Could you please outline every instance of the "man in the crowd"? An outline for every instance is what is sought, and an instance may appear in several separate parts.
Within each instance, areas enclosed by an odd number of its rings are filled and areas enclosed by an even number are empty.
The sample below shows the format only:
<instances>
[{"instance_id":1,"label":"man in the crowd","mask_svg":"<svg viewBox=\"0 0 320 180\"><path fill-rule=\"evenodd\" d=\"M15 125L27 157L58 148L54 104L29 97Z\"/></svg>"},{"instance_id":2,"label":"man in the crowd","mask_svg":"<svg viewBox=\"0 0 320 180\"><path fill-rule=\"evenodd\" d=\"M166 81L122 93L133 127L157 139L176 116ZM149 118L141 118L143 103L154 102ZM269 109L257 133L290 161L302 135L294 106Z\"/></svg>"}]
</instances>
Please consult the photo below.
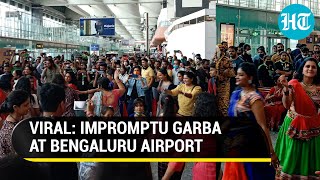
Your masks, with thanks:
<instances>
[{"instance_id":1,"label":"man in the crowd","mask_svg":"<svg viewBox=\"0 0 320 180\"><path fill-rule=\"evenodd\" d=\"M242 42L240 44L239 42L238 48L244 48L242 47L246 44L243 42Z\"/></svg>"},{"instance_id":2,"label":"man in the crowd","mask_svg":"<svg viewBox=\"0 0 320 180\"><path fill-rule=\"evenodd\" d=\"M202 65L202 59L200 55L201 54L197 54L195 57L195 62L196 68L195 66L196 70L200 69L200 68Z\"/></svg>"},{"instance_id":3,"label":"man in the crowd","mask_svg":"<svg viewBox=\"0 0 320 180\"><path fill-rule=\"evenodd\" d=\"M244 61L241 57L238 56L237 51L238 48L234 47L235 46L230 46L229 49L230 60L232 61L232 65L234 69L234 70L236 73L239 67Z\"/></svg>"},{"instance_id":4,"label":"man in the crowd","mask_svg":"<svg viewBox=\"0 0 320 180\"><path fill-rule=\"evenodd\" d=\"M280 60L281 58L280 52L281 54L284 50L284 45L282 43L278 43L277 46L277 53L272 56L271 59L274 63ZM286 58L287 59L285 60L289 62L289 56L287 56Z\"/></svg>"},{"instance_id":5,"label":"man in the crowd","mask_svg":"<svg viewBox=\"0 0 320 180\"><path fill-rule=\"evenodd\" d=\"M129 74L133 73L133 69L134 65L133 67L134 62L136 62L135 57L130 57L128 61L128 66L130 67L127 67L128 69Z\"/></svg>"},{"instance_id":6,"label":"man in the crowd","mask_svg":"<svg viewBox=\"0 0 320 180\"><path fill-rule=\"evenodd\" d=\"M257 55L254 56L253 61L257 69L263 62L263 58L266 54L265 49L263 46L259 46L261 47L257 48Z\"/></svg>"},{"instance_id":7,"label":"man in the crowd","mask_svg":"<svg viewBox=\"0 0 320 180\"><path fill-rule=\"evenodd\" d=\"M274 66L276 67L274 67L276 75L275 75L275 79L277 79L276 77L280 77L281 75L285 75L289 81L292 77L293 69L293 65L289 62L287 61L288 55L286 52L281 52L280 55L280 60L275 63Z\"/></svg>"},{"instance_id":8,"label":"man in the crowd","mask_svg":"<svg viewBox=\"0 0 320 180\"><path fill-rule=\"evenodd\" d=\"M107 64L103 62L100 62L98 65L98 70L99 71L95 72L95 78L93 84L94 87L97 87L97 83L98 79L102 77L106 77L107 75L106 76L107 68Z\"/></svg>"},{"instance_id":9,"label":"man in the crowd","mask_svg":"<svg viewBox=\"0 0 320 180\"><path fill-rule=\"evenodd\" d=\"M184 65L185 71L187 72L191 72L195 73L196 70L192 67L190 62L188 60Z\"/></svg>"},{"instance_id":10,"label":"man in the crowd","mask_svg":"<svg viewBox=\"0 0 320 180\"><path fill-rule=\"evenodd\" d=\"M178 76L178 72L180 71L184 71L185 69L181 67L180 66L181 61L179 60L175 60L174 63L172 71L173 84L176 85L178 85L180 81L179 82Z\"/></svg>"},{"instance_id":11,"label":"man in the crowd","mask_svg":"<svg viewBox=\"0 0 320 180\"><path fill-rule=\"evenodd\" d=\"M291 54L293 58L293 64L297 63L295 61L295 60L297 56L301 54L301 52L302 44L298 43L296 46L296 50L295 48L291 53Z\"/></svg>"},{"instance_id":12,"label":"man in the crowd","mask_svg":"<svg viewBox=\"0 0 320 180\"><path fill-rule=\"evenodd\" d=\"M204 92L205 91L208 89L208 84L207 80L210 78L209 73L210 70L209 65L209 60L205 59L204 59L201 61L201 65L200 65L198 70L196 72L198 86L199 84L200 86Z\"/></svg>"},{"instance_id":13,"label":"man in the crowd","mask_svg":"<svg viewBox=\"0 0 320 180\"><path fill-rule=\"evenodd\" d=\"M274 85L274 79L273 81L274 73L274 65L272 61L271 60L271 56L268 56L264 57L264 62L258 68L258 75L259 85L262 87L273 87Z\"/></svg>"},{"instance_id":14,"label":"man in the crowd","mask_svg":"<svg viewBox=\"0 0 320 180\"><path fill-rule=\"evenodd\" d=\"M225 50L229 49L228 48L228 42L224 41L221 43L223 45Z\"/></svg>"},{"instance_id":15,"label":"man in the crowd","mask_svg":"<svg viewBox=\"0 0 320 180\"><path fill-rule=\"evenodd\" d=\"M40 102L41 108L43 112L43 117L45 117L49 119L52 118L57 117L61 117L62 115L65 111L65 92L63 88L59 86L52 83L46 83L41 87L40 92ZM55 180L67 179L74 180L78 180L78 171L77 164L75 163L49 163L49 167L50 177Z\"/></svg>"},{"instance_id":16,"label":"man in the crowd","mask_svg":"<svg viewBox=\"0 0 320 180\"><path fill-rule=\"evenodd\" d=\"M181 63L185 63L187 61L187 57L185 55L184 57L181 51L180 51L182 58L181 59Z\"/></svg>"},{"instance_id":17,"label":"man in the crowd","mask_svg":"<svg viewBox=\"0 0 320 180\"><path fill-rule=\"evenodd\" d=\"M167 56L167 61L172 64L174 63L174 59L178 59L175 57L175 58L171 56L169 56L168 58ZM168 51L168 53L169 53L169 52ZM161 63L160 62L160 64L161 64Z\"/></svg>"},{"instance_id":18,"label":"man in the crowd","mask_svg":"<svg viewBox=\"0 0 320 180\"><path fill-rule=\"evenodd\" d=\"M320 45L316 44L314 45L313 46L313 54L316 54L320 52Z\"/></svg>"},{"instance_id":19,"label":"man in the crowd","mask_svg":"<svg viewBox=\"0 0 320 180\"><path fill-rule=\"evenodd\" d=\"M302 50L303 48L307 48L306 44L297 44L296 48L297 46L297 48L291 52L291 53L293 57L293 65L295 65L298 60L302 58Z\"/></svg>"},{"instance_id":20,"label":"man in the crowd","mask_svg":"<svg viewBox=\"0 0 320 180\"><path fill-rule=\"evenodd\" d=\"M4 66L4 71L3 69L4 73L5 74L0 75L0 77L4 75L6 75L10 76L11 79L13 76L11 72L11 68L9 64L7 63L5 63Z\"/></svg>"},{"instance_id":21,"label":"man in the crowd","mask_svg":"<svg viewBox=\"0 0 320 180\"><path fill-rule=\"evenodd\" d=\"M146 78L147 82L148 89L146 90L145 91L145 101L147 108L146 106L146 111L148 114L152 113L152 86L155 79L155 76L154 71L148 64L148 60L145 58L143 58L141 62L142 64L143 69L142 70L142 74L141 72L142 77Z\"/></svg>"},{"instance_id":22,"label":"man in the crowd","mask_svg":"<svg viewBox=\"0 0 320 180\"><path fill-rule=\"evenodd\" d=\"M12 69L11 68L11 72L15 71L16 70L21 70L22 72L22 66L20 61L16 61Z\"/></svg>"},{"instance_id":23,"label":"man in the crowd","mask_svg":"<svg viewBox=\"0 0 320 180\"><path fill-rule=\"evenodd\" d=\"M224 41L221 42L221 43L224 47L224 51L226 56L229 56L228 51L227 53L228 49L228 42Z\"/></svg>"},{"instance_id":24,"label":"man in the crowd","mask_svg":"<svg viewBox=\"0 0 320 180\"><path fill-rule=\"evenodd\" d=\"M249 44L245 44L243 47L244 51L242 57L242 59L246 62L253 63L251 55L251 46Z\"/></svg>"},{"instance_id":25,"label":"man in the crowd","mask_svg":"<svg viewBox=\"0 0 320 180\"><path fill-rule=\"evenodd\" d=\"M179 51L174 51L173 59L172 57L170 60L171 55L168 59L169 63L171 63L173 65L174 64L174 60L178 59L177 58L176 54L179 53L181 57L181 59L180 59L182 63L185 63L187 61L187 57L183 55L182 51L178 50Z\"/></svg>"},{"instance_id":26,"label":"man in the crowd","mask_svg":"<svg viewBox=\"0 0 320 180\"><path fill-rule=\"evenodd\" d=\"M277 53L277 45L273 45L272 49L272 53L271 56Z\"/></svg>"},{"instance_id":27,"label":"man in the crowd","mask_svg":"<svg viewBox=\"0 0 320 180\"><path fill-rule=\"evenodd\" d=\"M235 73L237 73L237 71L240 66L244 61L243 59L238 56L237 52L237 48L233 46L230 46L228 51L230 56L230 60L232 61L232 65ZM231 93L235 90L236 86L236 81L235 77L231 77L230 80L230 93Z\"/></svg>"},{"instance_id":28,"label":"man in the crowd","mask_svg":"<svg viewBox=\"0 0 320 180\"><path fill-rule=\"evenodd\" d=\"M241 59L242 57L243 51L243 47L237 47L237 54Z\"/></svg>"},{"instance_id":29,"label":"man in the crowd","mask_svg":"<svg viewBox=\"0 0 320 180\"><path fill-rule=\"evenodd\" d=\"M173 70L169 69L169 62L164 60L163 62L162 60L161 68L162 68L166 69L169 76L172 77L172 71Z\"/></svg>"},{"instance_id":30,"label":"man in the crowd","mask_svg":"<svg viewBox=\"0 0 320 180\"><path fill-rule=\"evenodd\" d=\"M301 55L296 57L300 59L296 59L295 62L296 62L295 65L295 71L298 71L300 66L304 60L308 57L309 49L307 47L303 47L301 50Z\"/></svg>"},{"instance_id":31,"label":"man in the crowd","mask_svg":"<svg viewBox=\"0 0 320 180\"><path fill-rule=\"evenodd\" d=\"M40 104L43 111L43 116L46 117L61 117L65 110L65 106L64 102L65 98L65 93L64 89L59 86L52 83L47 83L43 85L40 90Z\"/></svg>"}]
</instances>

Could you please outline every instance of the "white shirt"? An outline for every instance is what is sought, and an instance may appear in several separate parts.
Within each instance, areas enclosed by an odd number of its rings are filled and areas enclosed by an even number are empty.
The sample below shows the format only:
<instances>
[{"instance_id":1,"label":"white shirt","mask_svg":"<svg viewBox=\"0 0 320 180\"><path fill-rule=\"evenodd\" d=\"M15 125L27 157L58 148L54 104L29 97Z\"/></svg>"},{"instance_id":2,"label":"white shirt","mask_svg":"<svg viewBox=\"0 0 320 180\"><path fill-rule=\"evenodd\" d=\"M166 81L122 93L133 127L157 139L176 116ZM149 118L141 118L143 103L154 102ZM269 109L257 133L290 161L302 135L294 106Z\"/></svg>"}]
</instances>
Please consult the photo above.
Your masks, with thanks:
<instances>
[{"instance_id":1,"label":"white shirt","mask_svg":"<svg viewBox=\"0 0 320 180\"><path fill-rule=\"evenodd\" d=\"M129 77L129 75L127 74L121 75L123 74L119 74L119 78L122 82L123 83L125 84Z\"/></svg>"},{"instance_id":2,"label":"white shirt","mask_svg":"<svg viewBox=\"0 0 320 180\"><path fill-rule=\"evenodd\" d=\"M178 75L177 75L179 71L185 71L185 69L180 67L176 70L177 69L172 69L172 73L173 83L175 85L179 85L180 82L178 78Z\"/></svg>"}]
</instances>

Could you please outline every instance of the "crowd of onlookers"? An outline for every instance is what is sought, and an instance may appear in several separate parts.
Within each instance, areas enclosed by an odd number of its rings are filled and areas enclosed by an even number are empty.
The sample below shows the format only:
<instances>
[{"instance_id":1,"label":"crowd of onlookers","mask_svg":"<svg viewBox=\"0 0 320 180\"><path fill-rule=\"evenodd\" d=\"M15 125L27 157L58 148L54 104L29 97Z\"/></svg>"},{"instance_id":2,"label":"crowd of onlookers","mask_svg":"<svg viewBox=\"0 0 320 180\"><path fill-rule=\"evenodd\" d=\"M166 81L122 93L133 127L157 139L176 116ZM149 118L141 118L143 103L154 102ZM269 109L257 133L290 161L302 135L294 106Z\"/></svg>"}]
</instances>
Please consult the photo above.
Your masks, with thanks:
<instances>
[{"instance_id":1,"label":"crowd of onlookers","mask_svg":"<svg viewBox=\"0 0 320 180\"><path fill-rule=\"evenodd\" d=\"M155 55L150 57L146 56L132 57L125 55L120 57L112 56L97 56L86 59L77 56L73 61L67 60L62 56L52 57L43 53L34 60L30 60L29 53L25 50L18 54L13 54L9 62L4 62L1 70L0 81L0 101L2 105L0 109L1 120L0 127L0 159L14 154L11 139L11 134L15 126L19 121L32 117L60 117L91 116L106 117L148 117L152 116L161 117L216 116L229 116L233 114L244 115L240 112L251 112L248 116L254 118L265 131L268 136L270 132L264 128L278 131L285 117L287 110L283 103L284 78L287 81L299 76L299 67L305 65L307 59L312 57L319 67L320 53L320 45L314 45L313 50L309 50L305 44L298 44L295 50L285 49L283 44L279 43L273 46L273 52L267 53L265 47L261 46L254 53L249 44L240 43L237 47L229 46L225 41L218 45L212 59L202 59L200 53L191 58L184 56L181 51L175 51L171 57L168 52L165 57ZM159 163L159 178L168 179L180 178L184 163ZM204 179L219 176L220 170L216 171L216 163L206 164L199 163L194 165L194 175ZM92 179L98 168L97 163L80 163L79 170L80 179ZM255 103L258 109L264 109L266 124L260 124L264 119L256 115L252 103L261 98L250 89L257 88L264 99L263 103ZM73 104L78 101L87 101L85 110L75 110ZM249 90L240 92L239 97L246 97L238 100L234 93L240 89ZM238 103L234 108L241 108L236 111L232 109L234 101ZM144 170L149 168L142 163L140 168ZM52 170L49 174L56 172Z\"/></svg>"}]
</instances>

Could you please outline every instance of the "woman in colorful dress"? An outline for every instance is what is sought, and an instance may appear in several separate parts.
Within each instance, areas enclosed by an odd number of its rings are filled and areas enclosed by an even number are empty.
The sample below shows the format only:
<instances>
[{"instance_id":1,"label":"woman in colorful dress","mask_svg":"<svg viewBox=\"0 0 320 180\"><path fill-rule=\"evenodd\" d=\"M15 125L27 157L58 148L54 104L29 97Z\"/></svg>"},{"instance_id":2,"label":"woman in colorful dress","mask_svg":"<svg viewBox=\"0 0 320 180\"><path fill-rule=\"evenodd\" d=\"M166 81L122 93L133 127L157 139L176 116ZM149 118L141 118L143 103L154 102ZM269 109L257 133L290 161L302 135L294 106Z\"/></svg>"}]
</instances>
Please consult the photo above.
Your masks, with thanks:
<instances>
[{"instance_id":1,"label":"woman in colorful dress","mask_svg":"<svg viewBox=\"0 0 320 180\"><path fill-rule=\"evenodd\" d=\"M213 94L205 93L200 93L197 97L195 103L195 107L193 113L193 117L204 118L211 118L216 117L217 108L215 100L215 96ZM217 173L216 162L195 162L193 167L192 174L192 180L216 180L217 175L219 175L219 170ZM185 166L185 162L170 162L166 171L161 180L170 180L179 178L183 172ZM213 137L203 136L197 136L204 139L204 143L201 146L201 151L208 153L207 156L216 156L215 148L216 150L216 141ZM159 178L160 180L160 175Z\"/></svg>"},{"instance_id":2,"label":"woman in colorful dress","mask_svg":"<svg viewBox=\"0 0 320 180\"><path fill-rule=\"evenodd\" d=\"M94 105L94 112L87 112L87 116L92 116L92 115L100 117L107 112L105 112L107 107L112 107L114 110L114 116L117 117L121 117L121 115L119 105L119 98L125 93L126 89L122 82L119 79L119 73L120 73L117 69L114 73L114 78L115 82L119 88L120 89L114 89L114 87L109 79L105 77L99 79L98 82L98 87L99 87L101 91L97 92L95 92L93 97L91 99Z\"/></svg>"},{"instance_id":3,"label":"woman in colorful dress","mask_svg":"<svg viewBox=\"0 0 320 180\"><path fill-rule=\"evenodd\" d=\"M20 90L15 90L10 93L6 99L2 104L0 108L0 113L9 113L9 114L6 118L0 131L0 159L6 157L6 156L15 154L15 151L12 144L12 133L14 129L14 128L23 118L28 112L30 108L30 96L27 92Z\"/></svg>"},{"instance_id":4,"label":"woman in colorful dress","mask_svg":"<svg viewBox=\"0 0 320 180\"><path fill-rule=\"evenodd\" d=\"M175 103L173 97L169 95L164 94L164 96L163 94L160 100L159 98L160 104L161 102L160 106L162 113L158 116L164 118L164 121L167 117L167 119L172 118L176 116L175 107ZM158 179L161 180L164 176L168 167L169 162L158 162ZM183 170L179 172L172 172L174 173L170 176L170 180L180 180L182 175Z\"/></svg>"},{"instance_id":5,"label":"woman in colorful dress","mask_svg":"<svg viewBox=\"0 0 320 180\"><path fill-rule=\"evenodd\" d=\"M217 76L217 85L218 83L217 92L217 99L218 105L219 111L218 109L218 114L222 116L227 116L228 112L227 114L229 104L230 94L230 78L235 76L235 74L234 70L232 66L232 61L231 63L230 59L225 56L224 56L220 58L216 64Z\"/></svg>"},{"instance_id":6,"label":"woman in colorful dress","mask_svg":"<svg viewBox=\"0 0 320 180\"><path fill-rule=\"evenodd\" d=\"M165 95L164 90L169 89L169 86L173 84L172 83L166 69L163 68L158 71L157 75L160 80L159 84L157 88L157 92L159 93L159 99L157 103L157 110L156 117L160 117L160 113L161 115L163 112L162 108L160 107L161 105L161 100L164 95Z\"/></svg>"},{"instance_id":7,"label":"woman in colorful dress","mask_svg":"<svg viewBox=\"0 0 320 180\"><path fill-rule=\"evenodd\" d=\"M274 131L278 131L281 121L282 114L284 113L286 109L284 107L282 101L282 94L283 86L280 81L280 78L278 78L276 82L277 85L271 88L268 94L265 99L266 102L265 109L267 121L268 126Z\"/></svg>"},{"instance_id":8,"label":"woman in colorful dress","mask_svg":"<svg viewBox=\"0 0 320 180\"><path fill-rule=\"evenodd\" d=\"M33 117L39 117L40 115L40 107L39 102L37 96L37 95L32 93L31 86L29 78L23 77L18 80L18 81L15 88L17 90L22 90L28 93L30 97L30 109L27 115L24 116L23 119L27 119Z\"/></svg>"},{"instance_id":9,"label":"woman in colorful dress","mask_svg":"<svg viewBox=\"0 0 320 180\"><path fill-rule=\"evenodd\" d=\"M277 178L284 179L315 179L320 178L315 176L315 171L320 169L320 118L319 114L320 104L320 69L316 60L312 58L307 58L301 65L297 73L296 79L291 80L288 84L286 78L281 77L280 81L284 87L283 92L283 105L288 111L283 124L279 132L275 149L280 161L279 173L277 173Z\"/></svg>"},{"instance_id":10,"label":"woman in colorful dress","mask_svg":"<svg viewBox=\"0 0 320 180\"><path fill-rule=\"evenodd\" d=\"M65 77L65 80L67 84L67 86L75 90L78 90L76 78L75 74L72 72L67 72L64 77Z\"/></svg>"},{"instance_id":11,"label":"woman in colorful dress","mask_svg":"<svg viewBox=\"0 0 320 180\"><path fill-rule=\"evenodd\" d=\"M256 69L254 63L245 63L241 64L237 72L236 83L241 89L234 91L230 100L230 104L228 112L228 116L233 118L230 125L230 130L226 133L227 137L225 141L227 157L258 158L262 158L271 157L274 168L278 168L278 160L274 152L268 128L267 127L265 118L263 97L258 92L256 88L258 83ZM275 176L275 170L271 167L269 163L226 163L223 176L223 180L273 180Z\"/></svg>"},{"instance_id":12,"label":"woman in colorful dress","mask_svg":"<svg viewBox=\"0 0 320 180\"><path fill-rule=\"evenodd\" d=\"M79 99L78 93L72 88L67 85L67 82L66 82L64 77L60 74L55 74L53 78L52 83L54 83L64 88L65 92L65 111L62 116L65 117L74 117L76 116L74 108L74 101L78 101Z\"/></svg>"}]
</instances>

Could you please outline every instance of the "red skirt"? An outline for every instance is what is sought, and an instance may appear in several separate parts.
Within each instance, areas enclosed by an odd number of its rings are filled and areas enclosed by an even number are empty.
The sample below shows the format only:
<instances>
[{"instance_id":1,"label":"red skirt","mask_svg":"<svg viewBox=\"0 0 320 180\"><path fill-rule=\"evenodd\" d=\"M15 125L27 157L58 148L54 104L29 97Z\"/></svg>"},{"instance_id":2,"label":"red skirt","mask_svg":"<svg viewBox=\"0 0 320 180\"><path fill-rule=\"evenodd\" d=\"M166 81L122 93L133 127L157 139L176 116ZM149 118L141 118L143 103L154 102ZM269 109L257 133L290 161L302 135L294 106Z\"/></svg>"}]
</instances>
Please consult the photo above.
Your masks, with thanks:
<instances>
[{"instance_id":1,"label":"red skirt","mask_svg":"<svg viewBox=\"0 0 320 180\"><path fill-rule=\"evenodd\" d=\"M246 180L248 179L246 173L245 168L243 164L244 163L240 163L228 162L229 163L225 163L225 166L222 180Z\"/></svg>"},{"instance_id":2,"label":"red skirt","mask_svg":"<svg viewBox=\"0 0 320 180\"><path fill-rule=\"evenodd\" d=\"M282 120L281 118L283 113L286 111L285 106L284 108L283 104L277 104L273 105L268 105L264 107L265 109L266 118L267 124L269 127L270 128L278 128Z\"/></svg>"}]
</instances>

